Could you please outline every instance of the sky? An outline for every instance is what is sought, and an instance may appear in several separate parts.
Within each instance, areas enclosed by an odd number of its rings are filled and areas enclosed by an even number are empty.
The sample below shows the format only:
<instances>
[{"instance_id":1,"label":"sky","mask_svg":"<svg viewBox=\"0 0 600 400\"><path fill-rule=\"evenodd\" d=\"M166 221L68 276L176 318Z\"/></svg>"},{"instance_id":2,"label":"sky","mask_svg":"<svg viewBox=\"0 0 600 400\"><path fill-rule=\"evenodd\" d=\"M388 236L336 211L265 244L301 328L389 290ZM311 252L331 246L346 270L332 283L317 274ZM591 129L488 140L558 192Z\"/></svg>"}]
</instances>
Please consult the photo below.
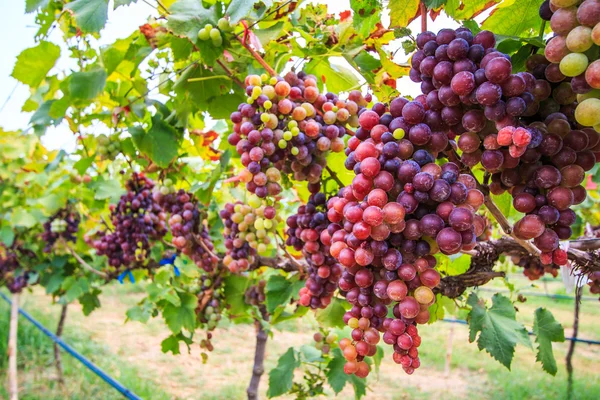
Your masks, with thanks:
<instances>
[{"instance_id":1,"label":"sky","mask_svg":"<svg viewBox=\"0 0 600 400\"><path fill-rule=\"evenodd\" d=\"M0 11L3 17L3 22L0 26L0 35L3 39L2 48L3 59L0 65L0 127L7 130L27 129L31 113L21 112L21 106L29 96L29 88L10 76L17 57L21 51L29 47L35 46L34 36L37 29L34 21L35 13L25 14L25 0L0 0ZM116 10L112 10L111 0L107 25L101 32L100 45L112 43L115 39L127 37L139 26L144 24L151 15L157 16L157 11L145 2L140 1L129 6L120 7ZM43 139L45 145L51 149L64 149L71 152L75 146L75 139L64 123L48 130L46 135ZM61 42L60 32L57 28L52 33L49 40L61 46L61 57L50 74L67 69L73 65L67 54L66 47ZM441 14L435 21L428 20L428 29L436 31L444 27L456 28L458 24ZM350 10L349 0L327 0L319 2L328 4L329 12L337 14L342 11ZM398 81L398 88L402 93L415 94L420 86L410 81L407 76ZM420 20L418 19L408 26L415 32L420 31ZM407 58L401 49L396 58L396 62L405 62ZM385 26L389 23L389 18L385 15L382 21ZM103 129L100 125L97 130ZM150 4L154 0L148 0ZM93 132L98 134L103 132Z\"/></svg>"}]
</instances>

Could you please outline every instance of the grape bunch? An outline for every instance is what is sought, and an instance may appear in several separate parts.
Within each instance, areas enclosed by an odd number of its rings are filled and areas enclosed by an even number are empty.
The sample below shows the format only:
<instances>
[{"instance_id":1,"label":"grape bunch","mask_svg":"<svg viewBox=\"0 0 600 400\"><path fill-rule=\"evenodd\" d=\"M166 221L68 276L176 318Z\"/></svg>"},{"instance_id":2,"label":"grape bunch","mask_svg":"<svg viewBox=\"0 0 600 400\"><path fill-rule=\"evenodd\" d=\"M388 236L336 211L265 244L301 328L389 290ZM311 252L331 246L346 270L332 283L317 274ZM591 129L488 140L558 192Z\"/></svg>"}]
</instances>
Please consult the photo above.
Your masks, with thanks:
<instances>
[{"instance_id":1,"label":"grape bunch","mask_svg":"<svg viewBox=\"0 0 600 400\"><path fill-rule=\"evenodd\" d=\"M308 265L305 287L300 290L300 304L314 309L327 307L330 303L338 281L342 273L342 267L330 253L331 235L328 230L329 224L327 218L326 199L324 193L317 193L310 196L307 204L299 207L297 213L289 217L286 222L288 227L286 245L293 247L296 251L301 251Z\"/></svg>"},{"instance_id":2,"label":"grape bunch","mask_svg":"<svg viewBox=\"0 0 600 400\"><path fill-rule=\"evenodd\" d=\"M534 281L539 279L545 275L545 273L550 273L555 279L558 275L559 269L560 266L553 263L548 265L544 265L540 262L540 258L536 256L526 255L528 256L514 256L510 259L514 264L519 266L523 268L523 273L529 280Z\"/></svg>"},{"instance_id":3,"label":"grape bunch","mask_svg":"<svg viewBox=\"0 0 600 400\"><path fill-rule=\"evenodd\" d=\"M103 159L114 160L121 151L121 147L120 140L118 135L114 135L108 136L101 133L97 138L97 152Z\"/></svg>"},{"instance_id":4,"label":"grape bunch","mask_svg":"<svg viewBox=\"0 0 600 400\"><path fill-rule=\"evenodd\" d=\"M208 230L202 219L202 215L199 210L197 201L191 193L187 193L184 189L174 190L173 183L170 179L165 179L162 186L155 188L153 195L153 199L164 211L170 215L168 223L172 236L172 242L175 247L184 254L191 258L197 266L208 272L213 271L216 267L218 263L218 259L214 253L214 246L210 238Z\"/></svg>"},{"instance_id":5,"label":"grape bunch","mask_svg":"<svg viewBox=\"0 0 600 400\"><path fill-rule=\"evenodd\" d=\"M276 206L268 205L256 195L251 195L247 205L240 202L226 204L220 214L225 226L224 232L226 252L223 262L231 272L236 273L246 271L254 263L257 253L263 253L267 250L271 240L269 236L275 234L280 218L276 212Z\"/></svg>"},{"instance_id":6,"label":"grape bunch","mask_svg":"<svg viewBox=\"0 0 600 400\"><path fill-rule=\"evenodd\" d=\"M309 189L313 194L319 191L322 171L326 165L326 156L329 151L340 152L345 148L343 138L347 131L346 127L354 127L358 124L357 113L367 102L360 92L352 91L347 101L341 100L333 93L321 94L318 89L316 76L290 72L283 78L269 78L265 76L250 75L245 79L248 102L239 105L238 110L232 113L230 118L234 125L233 131L228 138L228 142L236 147L245 168L240 175L248 190L261 198L278 195L281 191L281 173L292 174L295 180L309 182Z\"/></svg>"},{"instance_id":7,"label":"grape bunch","mask_svg":"<svg viewBox=\"0 0 600 400\"><path fill-rule=\"evenodd\" d=\"M223 44L223 34L233 31L229 21L225 18L218 19L217 27L214 27L210 24L206 24L198 33L198 39L202 41L206 41L210 40L214 47L221 47Z\"/></svg>"},{"instance_id":8,"label":"grape bunch","mask_svg":"<svg viewBox=\"0 0 600 400\"><path fill-rule=\"evenodd\" d=\"M117 205L111 205L111 221L114 229L100 233L100 237L93 242L98 255L107 255L109 265L117 269L122 265L128 269L137 266L141 266L149 254L154 241L162 239L167 232L166 225L166 214L154 199L152 194L154 183L142 173L133 173L131 179L126 182L127 193L122 196Z\"/></svg>"},{"instance_id":9,"label":"grape bunch","mask_svg":"<svg viewBox=\"0 0 600 400\"><path fill-rule=\"evenodd\" d=\"M12 293L20 293L24 288L28 286L29 280L29 271L23 269L20 262L20 256L18 253L19 248L14 246L10 247L7 247L0 243L0 286L4 285Z\"/></svg>"},{"instance_id":10,"label":"grape bunch","mask_svg":"<svg viewBox=\"0 0 600 400\"><path fill-rule=\"evenodd\" d=\"M42 238L46 243L44 248L44 252L49 253L57 240L62 239L67 242L75 242L80 220L80 216L76 213L65 208L60 210L55 214L43 225L44 231L42 234Z\"/></svg>"},{"instance_id":11,"label":"grape bunch","mask_svg":"<svg viewBox=\"0 0 600 400\"><path fill-rule=\"evenodd\" d=\"M353 182L328 201L328 232L331 236L330 252L345 269L337 285L353 308L343 316L345 323L352 328L352 340L347 339L339 343L347 360L345 371L361 377L369 373L363 357L373 355L382 332L384 342L394 347L394 359L409 374L419 367L418 348L421 342L416 325L428 322L430 317L428 308L436 300L432 290L440 283L440 275L435 269L436 264L435 253L453 254L474 248L477 236L483 233L486 221L475 212L483 204L484 196L476 187L476 181L471 175L461 174L458 166L451 162L438 166L434 159L449 145L445 131L434 132L425 120L425 107L417 100L412 102L399 97L386 106L379 103L359 115L360 127L348 142L346 167L356 173ZM393 318L387 318L389 306L392 310Z\"/></svg>"},{"instance_id":12,"label":"grape bunch","mask_svg":"<svg viewBox=\"0 0 600 400\"><path fill-rule=\"evenodd\" d=\"M200 323L205 324L206 331L213 331L222 317L222 311L224 307L223 296L224 298L223 287L223 281L220 275L207 274L201 276L200 279L199 285L196 289L198 300L198 305L196 311L197 318Z\"/></svg>"},{"instance_id":13,"label":"grape bunch","mask_svg":"<svg viewBox=\"0 0 600 400\"><path fill-rule=\"evenodd\" d=\"M596 271L594 272L593 272L588 275L588 280L589 278L588 284L590 287L590 293L593 294L600 294L600 271Z\"/></svg>"},{"instance_id":14,"label":"grape bunch","mask_svg":"<svg viewBox=\"0 0 600 400\"><path fill-rule=\"evenodd\" d=\"M600 130L600 90L600 62L598 58L598 48L600 44L600 3L596 0L586 0L582 2L578 0L558 0L550 1L546 0L540 7L540 16L550 22L550 26L555 35L547 44L545 50L545 56L562 75L572 78L570 82L572 89L577 95L578 104L575 110L575 117L581 125Z\"/></svg>"},{"instance_id":15,"label":"grape bunch","mask_svg":"<svg viewBox=\"0 0 600 400\"><path fill-rule=\"evenodd\" d=\"M313 337L315 343L314 345L316 349L321 351L323 355L324 354L330 354L331 348L336 346L336 343L339 337L334 332L328 331L323 331L321 332L316 332Z\"/></svg>"},{"instance_id":16,"label":"grape bunch","mask_svg":"<svg viewBox=\"0 0 600 400\"><path fill-rule=\"evenodd\" d=\"M265 293L266 281L261 279L257 284L249 287L245 292L244 297L246 304L252 305L258 308L260 313L263 320L268 321L270 317L265 304L266 297Z\"/></svg>"}]
</instances>

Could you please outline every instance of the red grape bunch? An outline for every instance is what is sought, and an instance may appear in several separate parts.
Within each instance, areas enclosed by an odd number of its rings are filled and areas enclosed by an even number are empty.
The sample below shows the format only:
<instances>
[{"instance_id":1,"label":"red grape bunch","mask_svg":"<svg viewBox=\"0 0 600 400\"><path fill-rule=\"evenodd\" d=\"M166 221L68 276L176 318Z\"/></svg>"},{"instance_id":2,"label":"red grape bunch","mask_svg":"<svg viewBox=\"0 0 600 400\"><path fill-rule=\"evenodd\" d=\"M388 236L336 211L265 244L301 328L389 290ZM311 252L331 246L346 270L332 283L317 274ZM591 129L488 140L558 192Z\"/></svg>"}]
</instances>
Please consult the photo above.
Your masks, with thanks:
<instances>
[{"instance_id":1,"label":"red grape bunch","mask_svg":"<svg viewBox=\"0 0 600 400\"><path fill-rule=\"evenodd\" d=\"M154 190L153 195L154 201L160 205L164 211L169 214L168 224L171 231L173 245L180 251L192 259L198 267L202 268L208 272L213 271L216 267L218 263L218 259L214 253L214 246L210 238L207 227L202 220L202 215L199 210L197 200L189 193L182 189L177 191L173 188L171 180L167 179L160 188Z\"/></svg>"},{"instance_id":2,"label":"red grape bunch","mask_svg":"<svg viewBox=\"0 0 600 400\"><path fill-rule=\"evenodd\" d=\"M245 292L244 297L246 304L252 305L258 308L259 311L263 320L268 321L270 317L265 304L266 297L265 293L266 281L261 279L257 284L249 287Z\"/></svg>"},{"instance_id":3,"label":"red grape bunch","mask_svg":"<svg viewBox=\"0 0 600 400\"><path fill-rule=\"evenodd\" d=\"M266 252L271 241L270 235L274 235L280 218L276 213L276 208L272 205L268 205L256 195L251 195L247 205L237 201L235 204L227 203L219 213L224 223L225 227L224 231L226 254L223 260L224 265L228 267L231 272L236 273L246 271L254 263L255 255Z\"/></svg>"},{"instance_id":4,"label":"red grape bunch","mask_svg":"<svg viewBox=\"0 0 600 400\"><path fill-rule=\"evenodd\" d=\"M35 258L35 254L31 251L22 248L13 243L13 246L7 247L0 243L0 287L5 286L12 293L19 293L28 286L29 282L30 272L21 265L21 260L24 258Z\"/></svg>"},{"instance_id":5,"label":"red grape bunch","mask_svg":"<svg viewBox=\"0 0 600 400\"><path fill-rule=\"evenodd\" d=\"M133 173L131 179L126 182L127 193L120 197L119 204L110 206L113 229L100 233L100 238L93 243L98 255L107 255L109 265L117 269L122 265L128 269L138 266L142 266L150 253L151 248L154 242L163 238L167 232L166 225L166 214L154 199L152 194L154 183L142 173Z\"/></svg>"},{"instance_id":6,"label":"red grape bunch","mask_svg":"<svg viewBox=\"0 0 600 400\"><path fill-rule=\"evenodd\" d=\"M545 275L545 273L550 273L555 279L558 275L559 269L560 266L553 263L549 265L543 265L541 262L539 257L535 256L527 255L529 256L513 256L511 259L514 264L519 266L523 268L523 273L529 280L534 281L539 279Z\"/></svg>"},{"instance_id":7,"label":"red grape bunch","mask_svg":"<svg viewBox=\"0 0 600 400\"><path fill-rule=\"evenodd\" d=\"M563 76L572 77L570 84L573 90L577 95L578 104L575 110L575 117L581 125L600 129L600 90L600 62L598 58L598 46L600 46L600 2L593 0L578 1L570 0L558 1L545 1L540 8L540 16L550 22L550 26L555 35L547 44L545 50L545 56L552 64L553 68L559 71Z\"/></svg>"},{"instance_id":8,"label":"red grape bunch","mask_svg":"<svg viewBox=\"0 0 600 400\"><path fill-rule=\"evenodd\" d=\"M44 231L42 234L42 239L46 242L46 246L44 248L44 252L49 253L52 249L55 243L60 239L62 239L66 242L75 242L80 220L79 215L75 212L73 212L66 208L60 210L55 214L43 225Z\"/></svg>"},{"instance_id":9,"label":"red grape bunch","mask_svg":"<svg viewBox=\"0 0 600 400\"><path fill-rule=\"evenodd\" d=\"M290 72L283 78L269 78L265 76L249 75L246 79L248 101L239 106L237 111L231 113L231 120L234 124L234 131L228 138L229 143L235 146L245 168L240 175L248 190L261 198L277 195L281 192L280 179L280 171L287 174L292 173L295 180L308 181L311 192L315 193L319 190L322 171L326 164L326 156L329 151L340 152L344 149L343 137L346 133L346 126L357 126L357 114L360 108L368 103L358 91L351 92L348 101L341 100L332 93L322 94L318 92L316 76Z\"/></svg>"},{"instance_id":10,"label":"red grape bunch","mask_svg":"<svg viewBox=\"0 0 600 400\"><path fill-rule=\"evenodd\" d=\"M331 235L328 230L329 224L327 218L326 199L324 193L317 193L311 195L307 204L299 207L297 213L287 218L287 235L286 244L301 252L308 264L308 277L305 283L305 287L300 290L300 304L314 309L327 307L330 303L334 292L337 288L337 284L342 272L342 267L330 253Z\"/></svg>"}]
</instances>

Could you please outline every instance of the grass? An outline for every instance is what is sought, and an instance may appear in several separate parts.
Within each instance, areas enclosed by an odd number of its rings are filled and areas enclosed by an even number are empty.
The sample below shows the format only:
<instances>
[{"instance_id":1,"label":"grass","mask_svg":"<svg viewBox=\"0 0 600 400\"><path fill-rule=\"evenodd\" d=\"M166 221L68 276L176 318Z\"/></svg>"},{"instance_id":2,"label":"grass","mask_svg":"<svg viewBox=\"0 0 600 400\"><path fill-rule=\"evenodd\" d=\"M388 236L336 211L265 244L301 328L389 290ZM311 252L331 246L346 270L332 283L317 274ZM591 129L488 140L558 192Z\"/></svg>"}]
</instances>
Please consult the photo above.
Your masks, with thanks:
<instances>
[{"instance_id":1,"label":"grass","mask_svg":"<svg viewBox=\"0 0 600 400\"><path fill-rule=\"evenodd\" d=\"M151 320L146 324L124 322L126 309L138 302L144 295L138 286L115 284L107 287L101 299L103 306L89 317L83 316L77 304L70 306L64 337L66 341L142 398L150 400L177 399L229 400L245 398L245 389L250 378L254 347L254 332L251 326L227 324L215 331L213 342L215 347L206 364L202 363L199 349L195 345L189 354L182 349L183 355L161 354L160 341L169 334L160 318ZM408 377L392 362L388 348L379 374L373 376L367 398L381 400L441 398L448 399L564 399L566 392L566 372L563 365L569 342L553 344L559 370L556 377L546 374L535 360L535 352L523 346L518 346L510 371L468 341L468 326L440 322L419 328L423 343L420 349L422 366L414 375ZM121 399L116 391L88 371L68 355L63 355L67 385L66 392L56 385L51 341L25 320L21 319L19 334L19 360L22 399ZM577 345L574 359L576 399L597 399L600 388L600 346ZM288 322L269 339L265 364L266 372L275 367L278 358L289 347L310 343L317 324L310 313L301 320ZM525 303L517 303L519 320L531 330L534 310L541 306L547 307L563 325L567 336L572 333L573 301L529 297ZM41 290L37 289L23 296L23 306L46 326L53 329L61 308L51 304ZM600 340L600 332L597 327L600 311L596 302L583 302L580 321L580 337ZM8 306L0 303L0 350L4 352L7 332ZM449 373L445 373L447 348L452 330L452 352ZM544 292L525 281L514 281L522 290ZM260 399L266 398L267 378L265 374L260 386ZM550 283L546 286L550 293L561 293L561 284ZM348 387L337 398L352 399L353 392ZM5 375L5 360L0 360L0 374ZM489 298L493 293L480 291L479 296ZM0 388L0 398L7 395ZM327 398L333 398L334 394L328 391Z\"/></svg>"}]
</instances>

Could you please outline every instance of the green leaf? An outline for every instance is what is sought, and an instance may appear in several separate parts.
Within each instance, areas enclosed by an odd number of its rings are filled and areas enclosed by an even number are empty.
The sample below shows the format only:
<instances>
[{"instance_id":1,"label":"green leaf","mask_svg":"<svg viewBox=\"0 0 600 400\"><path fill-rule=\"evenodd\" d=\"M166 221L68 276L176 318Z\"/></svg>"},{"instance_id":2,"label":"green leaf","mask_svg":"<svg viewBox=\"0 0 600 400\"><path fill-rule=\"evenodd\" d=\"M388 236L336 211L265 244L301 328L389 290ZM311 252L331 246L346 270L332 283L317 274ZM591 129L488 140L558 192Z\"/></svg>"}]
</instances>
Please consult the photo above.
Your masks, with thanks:
<instances>
[{"instance_id":1,"label":"green leaf","mask_svg":"<svg viewBox=\"0 0 600 400\"><path fill-rule=\"evenodd\" d=\"M209 8L204 8L201 1L195 0L179 0L169 8L170 14L168 18L167 27L173 31L176 35L184 35L191 39L195 43L197 40L198 31L207 24L217 25L218 18L216 5Z\"/></svg>"},{"instance_id":2,"label":"green leaf","mask_svg":"<svg viewBox=\"0 0 600 400\"><path fill-rule=\"evenodd\" d=\"M10 218L10 220L12 225L26 228L30 228L39 222L34 215L22 207L14 208Z\"/></svg>"},{"instance_id":3,"label":"green leaf","mask_svg":"<svg viewBox=\"0 0 600 400\"><path fill-rule=\"evenodd\" d=\"M322 352L315 347L310 345L302 345L300 348L300 352L305 362L312 362L323 361L323 359Z\"/></svg>"},{"instance_id":4,"label":"green leaf","mask_svg":"<svg viewBox=\"0 0 600 400\"><path fill-rule=\"evenodd\" d=\"M351 375L349 379L354 389L356 399L359 399L366 395L366 380L364 379L359 378L355 375Z\"/></svg>"},{"instance_id":5,"label":"green leaf","mask_svg":"<svg viewBox=\"0 0 600 400\"><path fill-rule=\"evenodd\" d=\"M390 1L388 6L390 13L390 27L394 28L399 27L406 27L411 21L415 19L419 11L419 0L406 0L402 1Z\"/></svg>"},{"instance_id":6,"label":"green leaf","mask_svg":"<svg viewBox=\"0 0 600 400\"><path fill-rule=\"evenodd\" d=\"M51 125L56 125L60 122L61 118L53 118L50 114L53 104L57 102L57 100L48 100L40 105L40 106L35 112L32 116L29 122L30 124L35 126L37 125L46 126Z\"/></svg>"},{"instance_id":7,"label":"green leaf","mask_svg":"<svg viewBox=\"0 0 600 400\"><path fill-rule=\"evenodd\" d=\"M502 213L504 215L508 218L512 214L513 210L512 203L512 197L509 192L505 192L500 195L496 195L492 194L491 196L493 201L494 201L498 208Z\"/></svg>"},{"instance_id":8,"label":"green leaf","mask_svg":"<svg viewBox=\"0 0 600 400\"><path fill-rule=\"evenodd\" d=\"M178 154L178 144L179 142L175 128L165 122L159 114L155 114L152 118L152 126L147 133L140 127L133 127L128 129L131 134L133 142L138 150L146 155L155 163L162 168L168 167L170 163Z\"/></svg>"},{"instance_id":9,"label":"green leaf","mask_svg":"<svg viewBox=\"0 0 600 400\"><path fill-rule=\"evenodd\" d=\"M429 9L437 9L445 5L448 0L423 0L428 10Z\"/></svg>"},{"instance_id":10,"label":"green leaf","mask_svg":"<svg viewBox=\"0 0 600 400\"><path fill-rule=\"evenodd\" d=\"M195 311L198 300L196 296L186 293L177 293L181 301L181 306L176 306L171 303L166 305L163 311L163 316L168 326L173 333L179 333L183 327L184 328L192 333L195 329L196 321Z\"/></svg>"},{"instance_id":11,"label":"green leaf","mask_svg":"<svg viewBox=\"0 0 600 400\"><path fill-rule=\"evenodd\" d=\"M227 169L231 156L230 150L226 150L221 156L219 165L213 171L211 175L210 180L197 184L193 185L190 191L198 198L198 200L204 204L209 204L212 197L212 194L216 184L220 178L222 173Z\"/></svg>"},{"instance_id":12,"label":"green leaf","mask_svg":"<svg viewBox=\"0 0 600 400\"><path fill-rule=\"evenodd\" d=\"M188 352L191 350L190 345L194 342L192 340L181 333L169 336L161 342L161 349L163 353L168 353L170 350L174 356L180 354L180 342L184 342L188 348Z\"/></svg>"},{"instance_id":13,"label":"green leaf","mask_svg":"<svg viewBox=\"0 0 600 400\"><path fill-rule=\"evenodd\" d=\"M317 320L322 327L334 327L343 328L345 325L343 320L343 316L346 311L342 304L342 301L334 297L330 305L323 309L318 310L315 315Z\"/></svg>"},{"instance_id":14,"label":"green leaf","mask_svg":"<svg viewBox=\"0 0 600 400\"><path fill-rule=\"evenodd\" d=\"M73 166L73 167L80 175L84 175L88 168L92 165L94 161L94 157L89 157L87 158L83 158L76 162Z\"/></svg>"},{"instance_id":15,"label":"green leaf","mask_svg":"<svg viewBox=\"0 0 600 400\"><path fill-rule=\"evenodd\" d=\"M265 289L266 298L265 302L268 312L272 313L278 306L287 304L291 298L293 293L293 284L281 275L271 275L268 280Z\"/></svg>"},{"instance_id":16,"label":"green leaf","mask_svg":"<svg viewBox=\"0 0 600 400\"><path fill-rule=\"evenodd\" d=\"M471 260L471 256L466 254L462 254L457 257L451 257L446 269L444 272L448 275L452 276L461 274L466 272L470 268Z\"/></svg>"},{"instance_id":17,"label":"green leaf","mask_svg":"<svg viewBox=\"0 0 600 400\"><path fill-rule=\"evenodd\" d=\"M40 8L44 8L48 5L49 1L50 0L26 0L25 3L25 12L27 13L31 13L35 11Z\"/></svg>"},{"instance_id":18,"label":"green leaf","mask_svg":"<svg viewBox=\"0 0 600 400\"><path fill-rule=\"evenodd\" d=\"M539 15L539 10L542 0L518 0L520 1L505 2L497 6L482 23L482 29L489 30L499 35L520 36L531 36L536 34L539 30L542 21Z\"/></svg>"},{"instance_id":19,"label":"green leaf","mask_svg":"<svg viewBox=\"0 0 600 400\"><path fill-rule=\"evenodd\" d=\"M79 297L79 302L82 306L82 310L85 316L91 315L91 312L98 308L100 308L101 304L99 297L99 295L101 292L99 289L95 288L90 291L91 292L86 293Z\"/></svg>"},{"instance_id":20,"label":"green leaf","mask_svg":"<svg viewBox=\"0 0 600 400\"><path fill-rule=\"evenodd\" d=\"M541 361L543 370L554 376L557 372L557 367L552 348L552 342L565 342L564 330L561 324L557 322L551 312L544 308L539 308L535 311L533 331L536 336L535 342L538 343L536 361Z\"/></svg>"},{"instance_id":21,"label":"green leaf","mask_svg":"<svg viewBox=\"0 0 600 400\"><path fill-rule=\"evenodd\" d=\"M485 305L484 301L479 299L476 294L471 294L467 302L472 308L468 316L470 332L469 341L472 342L476 339L478 333L480 333L477 339L478 348L481 350L485 349L490 355L510 370L511 361L514 355L514 351L517 343L523 344L531 348L531 343L529 339L527 331L523 325L516 321L516 312L514 306L508 298L499 294L495 294L492 299L493 306L488 310Z\"/></svg>"},{"instance_id":22,"label":"green leaf","mask_svg":"<svg viewBox=\"0 0 600 400\"><path fill-rule=\"evenodd\" d=\"M17 58L17 61L13 69L11 76L23 83L28 85L33 88L38 87L45 78L60 56L60 47L55 44L45 41L41 41L37 46L23 50Z\"/></svg>"},{"instance_id":23,"label":"green leaf","mask_svg":"<svg viewBox=\"0 0 600 400\"><path fill-rule=\"evenodd\" d=\"M336 93L347 91L356 87L359 81L355 74L350 70L344 67L330 63L330 59L319 58L311 61L306 65L304 69L307 73L316 75L318 81L326 84L327 90Z\"/></svg>"},{"instance_id":24,"label":"green leaf","mask_svg":"<svg viewBox=\"0 0 600 400\"><path fill-rule=\"evenodd\" d=\"M276 367L269 372L269 387L266 395L270 398L276 397L287 393L292 387L294 369L300 366L300 362L296 358L294 349L291 346L279 359Z\"/></svg>"},{"instance_id":25,"label":"green leaf","mask_svg":"<svg viewBox=\"0 0 600 400\"><path fill-rule=\"evenodd\" d=\"M152 314L152 307L150 303L145 301L141 304L130 308L126 311L127 320L136 321L146 324Z\"/></svg>"},{"instance_id":26,"label":"green leaf","mask_svg":"<svg viewBox=\"0 0 600 400\"><path fill-rule=\"evenodd\" d=\"M66 303L70 303L86 293L88 293L90 289L89 283L88 279L84 277L78 278L73 276L66 278L62 285L62 289L66 291L62 298Z\"/></svg>"},{"instance_id":27,"label":"green leaf","mask_svg":"<svg viewBox=\"0 0 600 400\"><path fill-rule=\"evenodd\" d=\"M120 6L125 6L129 5L133 3L137 3L137 0L115 0L114 3L114 9L118 8Z\"/></svg>"},{"instance_id":28,"label":"green leaf","mask_svg":"<svg viewBox=\"0 0 600 400\"><path fill-rule=\"evenodd\" d=\"M234 275L230 275L224 279L224 293L226 302L230 306L229 311L231 315L239 316L245 313L248 307L244 300L244 295L248 286L248 280L246 277Z\"/></svg>"},{"instance_id":29,"label":"green leaf","mask_svg":"<svg viewBox=\"0 0 600 400\"><path fill-rule=\"evenodd\" d=\"M108 0L76 0L76 1L66 4L65 7L73 12L77 25L83 32L90 33L98 32L105 26L108 15Z\"/></svg>"},{"instance_id":30,"label":"green leaf","mask_svg":"<svg viewBox=\"0 0 600 400\"><path fill-rule=\"evenodd\" d=\"M331 387L336 395L342 391L346 384L349 380L349 376L344 371L344 366L346 361L340 349L335 347L332 352L333 358L329 362L325 371L325 375L327 378L327 382Z\"/></svg>"},{"instance_id":31,"label":"green leaf","mask_svg":"<svg viewBox=\"0 0 600 400\"><path fill-rule=\"evenodd\" d=\"M261 0L232 0L227 9L226 14L230 16L230 22L232 25L236 24L240 21L248 17L254 8L254 5L261 2Z\"/></svg>"},{"instance_id":32,"label":"green leaf","mask_svg":"<svg viewBox=\"0 0 600 400\"><path fill-rule=\"evenodd\" d=\"M105 86L107 77L106 72L103 68L95 68L89 71L73 73L70 78L69 85L70 94L73 99L82 100L92 100L102 92Z\"/></svg>"},{"instance_id":33,"label":"green leaf","mask_svg":"<svg viewBox=\"0 0 600 400\"><path fill-rule=\"evenodd\" d=\"M444 9L448 15L456 20L461 20L470 19L478 15L485 10L493 6L503 0L447 0Z\"/></svg>"},{"instance_id":34,"label":"green leaf","mask_svg":"<svg viewBox=\"0 0 600 400\"><path fill-rule=\"evenodd\" d=\"M368 37L375 27L377 23L381 21L381 0L350 0L350 6L354 12L353 17L353 25L359 35L363 37Z\"/></svg>"},{"instance_id":35,"label":"green leaf","mask_svg":"<svg viewBox=\"0 0 600 400\"><path fill-rule=\"evenodd\" d=\"M377 351L375 355L373 356L373 360L375 368L376 373L379 374L379 372L380 366L385 354L383 349L381 346L377 346Z\"/></svg>"},{"instance_id":36,"label":"green leaf","mask_svg":"<svg viewBox=\"0 0 600 400\"><path fill-rule=\"evenodd\" d=\"M118 201L121 195L125 193L125 190L121 186L120 182L115 179L110 179L106 180L98 180L93 182L90 186L95 194L94 198L98 200L110 199L113 203L114 202Z\"/></svg>"},{"instance_id":37,"label":"green leaf","mask_svg":"<svg viewBox=\"0 0 600 400\"><path fill-rule=\"evenodd\" d=\"M4 244L5 246L9 247L13 244L15 236L13 229L9 226L5 225L0 230L0 239Z\"/></svg>"}]
</instances>

